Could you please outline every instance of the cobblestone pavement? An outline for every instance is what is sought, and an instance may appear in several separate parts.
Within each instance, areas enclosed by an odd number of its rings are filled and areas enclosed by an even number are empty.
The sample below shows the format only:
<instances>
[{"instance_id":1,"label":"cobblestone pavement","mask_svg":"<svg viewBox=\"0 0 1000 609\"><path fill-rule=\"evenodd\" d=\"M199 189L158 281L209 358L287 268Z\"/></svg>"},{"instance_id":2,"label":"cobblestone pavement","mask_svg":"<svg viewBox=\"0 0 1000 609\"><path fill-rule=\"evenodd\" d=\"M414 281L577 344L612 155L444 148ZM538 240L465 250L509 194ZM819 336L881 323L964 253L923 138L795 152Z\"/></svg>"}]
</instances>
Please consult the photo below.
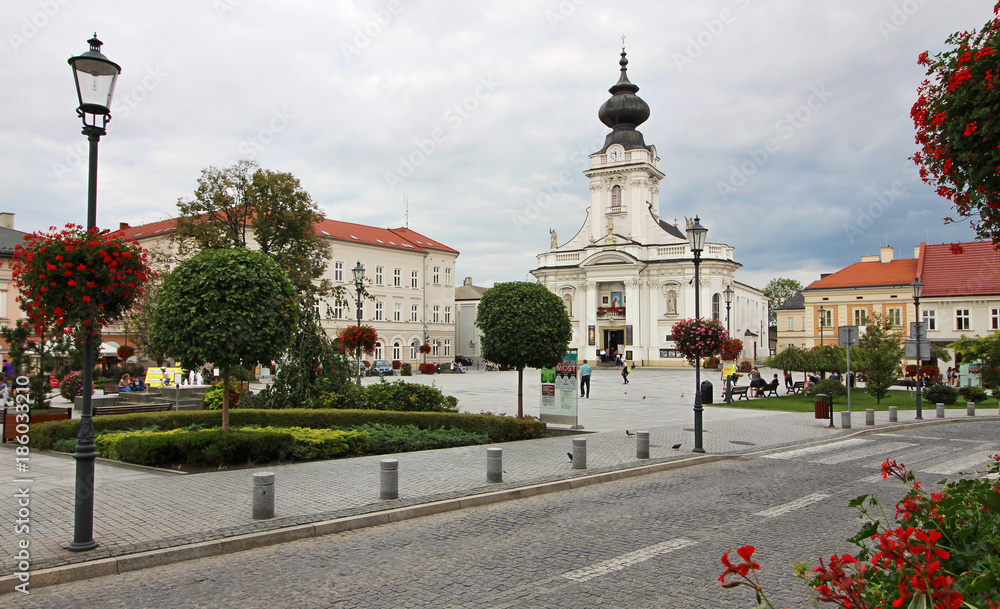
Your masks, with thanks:
<instances>
[{"instance_id":1,"label":"cobblestone pavement","mask_svg":"<svg viewBox=\"0 0 1000 609\"><path fill-rule=\"evenodd\" d=\"M99 463L95 496L94 537L101 547L86 553L70 553L63 548L73 537L73 458L43 453L31 455L31 476L15 473L13 446L0 447L0 479L5 480L0 506L6 524L0 530L0 581L10 582L18 540L13 524L18 510L14 494L19 488L30 487L32 571L268 531L506 489L519 488L645 465L693 459L692 407L683 386L695 384L693 371L638 370L626 389L613 384L614 372L597 370L591 400L581 400L581 423L600 432L587 435L587 470L575 470L565 454L573 449L569 436L502 444L504 483L486 484L486 447L481 446L269 467L276 475L276 518L258 522L251 518L252 474L260 468L187 475ZM708 455L736 455L775 447L834 439L855 433L864 424L864 413L854 415L854 430L830 429L807 414L706 407L704 445ZM463 411L504 410L492 407L513 393L517 373L475 373L412 378L437 384L448 394L459 395ZM378 497L380 459L399 458L399 500L380 501ZM635 458L635 440L625 435L625 429L650 431L651 460ZM526 414L537 414L537 399L527 398ZM886 413L879 413L876 427L888 426ZM964 409L947 413L949 418L965 417ZM14 479L31 479L31 483L13 484Z\"/></svg>"},{"instance_id":2,"label":"cobblestone pavement","mask_svg":"<svg viewBox=\"0 0 1000 609\"><path fill-rule=\"evenodd\" d=\"M848 501L861 494L876 493L889 506L903 495L903 484L879 477L880 463L887 457L906 463L930 489L939 480L985 464L1000 447L1000 420L966 424L908 427L830 441L807 447L790 447L686 469L664 472L534 497L221 556L200 559L116 576L43 588L28 595L13 596L9 606L27 609L105 607L119 609L158 608L334 607L345 609L376 607L514 608L563 607L721 609L752 606L753 594L747 589L723 590L715 580L722 570L719 558L724 552L748 543L756 546L762 582L775 606L809 606L806 588L793 576L790 564L854 549L845 540L861 527Z\"/></svg>"}]
</instances>

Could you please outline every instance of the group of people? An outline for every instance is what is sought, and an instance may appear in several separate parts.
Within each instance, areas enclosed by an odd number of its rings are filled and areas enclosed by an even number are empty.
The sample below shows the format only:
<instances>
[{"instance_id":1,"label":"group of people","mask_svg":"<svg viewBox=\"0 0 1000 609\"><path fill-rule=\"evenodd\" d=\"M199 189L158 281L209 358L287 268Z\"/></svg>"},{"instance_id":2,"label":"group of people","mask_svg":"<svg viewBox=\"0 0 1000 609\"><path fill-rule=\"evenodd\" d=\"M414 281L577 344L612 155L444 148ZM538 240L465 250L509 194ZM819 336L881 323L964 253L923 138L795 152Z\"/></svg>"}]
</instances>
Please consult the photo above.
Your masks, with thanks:
<instances>
[{"instance_id":1,"label":"group of people","mask_svg":"<svg viewBox=\"0 0 1000 609\"><path fill-rule=\"evenodd\" d=\"M137 391L145 391L145 384L143 379L138 377L132 378L129 373L124 373L121 378L118 384L119 393Z\"/></svg>"},{"instance_id":2,"label":"group of people","mask_svg":"<svg viewBox=\"0 0 1000 609\"><path fill-rule=\"evenodd\" d=\"M580 397L585 398L589 398L590 384L592 373L592 369L587 360L583 360L583 362L579 369L580 387ZM622 362L621 371L621 375L623 379L623 384L629 384L628 376L633 369L634 371L634 364L630 367L627 362Z\"/></svg>"},{"instance_id":3,"label":"group of people","mask_svg":"<svg viewBox=\"0 0 1000 609\"><path fill-rule=\"evenodd\" d=\"M958 368L954 368L949 366L946 372L946 381L949 386L960 386L960 376Z\"/></svg>"},{"instance_id":4,"label":"group of people","mask_svg":"<svg viewBox=\"0 0 1000 609\"><path fill-rule=\"evenodd\" d=\"M610 350L600 349L599 354L603 363L613 362L617 366L622 366L624 362L621 354L616 347Z\"/></svg>"}]
</instances>

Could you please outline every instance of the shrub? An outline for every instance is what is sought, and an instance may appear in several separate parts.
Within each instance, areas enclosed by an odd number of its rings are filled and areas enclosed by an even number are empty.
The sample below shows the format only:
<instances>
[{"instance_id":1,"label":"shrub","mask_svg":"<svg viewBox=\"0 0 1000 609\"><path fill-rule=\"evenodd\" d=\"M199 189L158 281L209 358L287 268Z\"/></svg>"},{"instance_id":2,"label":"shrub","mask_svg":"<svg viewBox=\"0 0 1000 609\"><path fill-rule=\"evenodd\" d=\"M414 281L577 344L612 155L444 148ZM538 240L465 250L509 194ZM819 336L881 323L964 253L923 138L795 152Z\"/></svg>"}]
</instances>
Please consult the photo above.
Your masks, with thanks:
<instances>
[{"instance_id":1,"label":"shrub","mask_svg":"<svg viewBox=\"0 0 1000 609\"><path fill-rule=\"evenodd\" d=\"M959 396L959 390L951 386L940 384L936 384L928 387L922 392L926 400L933 403L939 403L947 405L951 405L955 403Z\"/></svg>"},{"instance_id":2,"label":"shrub","mask_svg":"<svg viewBox=\"0 0 1000 609\"><path fill-rule=\"evenodd\" d=\"M218 410L222 408L223 398L223 383L220 381L216 381L203 397L202 407L209 410ZM243 399L248 392L238 383L230 382L229 404L230 408L239 408Z\"/></svg>"},{"instance_id":3,"label":"shrub","mask_svg":"<svg viewBox=\"0 0 1000 609\"><path fill-rule=\"evenodd\" d=\"M453 427L488 436L493 443L538 438L544 437L546 427L544 423L532 417L520 419L485 412L480 414L445 412L403 412L395 411L324 409L292 409L262 410L239 409L229 413L232 427L259 426L325 428L349 428L371 423L384 423L390 425L414 425L422 429ZM95 432L138 430L155 426L165 430L182 428L197 424L212 428L221 426L221 411L200 410L196 411L174 411L97 416L93 420ZM49 421L32 426L30 445L33 449L47 450L60 440L77 438L79 429L79 418L69 420Z\"/></svg>"},{"instance_id":4,"label":"shrub","mask_svg":"<svg viewBox=\"0 0 1000 609\"><path fill-rule=\"evenodd\" d=\"M491 443L488 436L463 430L453 427L434 429L421 429L414 425L394 426L379 423L363 425L357 429L366 433L368 440L368 452L375 454L381 454L454 447L458 446L477 445Z\"/></svg>"},{"instance_id":5,"label":"shrub","mask_svg":"<svg viewBox=\"0 0 1000 609\"><path fill-rule=\"evenodd\" d=\"M814 385L807 395L814 396L818 394L831 395L835 398L847 395L847 388L840 380L826 378L820 381Z\"/></svg>"},{"instance_id":6,"label":"shrub","mask_svg":"<svg viewBox=\"0 0 1000 609\"><path fill-rule=\"evenodd\" d=\"M72 402L76 396L82 395L82 373L79 371L69 371L62 379L60 383L59 390L60 395L65 399Z\"/></svg>"},{"instance_id":7,"label":"shrub","mask_svg":"<svg viewBox=\"0 0 1000 609\"><path fill-rule=\"evenodd\" d=\"M424 363L419 365L419 371L423 374L429 374L427 375L434 374L437 370L436 365L428 363Z\"/></svg>"},{"instance_id":8,"label":"shrub","mask_svg":"<svg viewBox=\"0 0 1000 609\"><path fill-rule=\"evenodd\" d=\"M295 459L304 460L329 459L361 454L368 451L368 434L364 431L356 431L294 427L266 427L253 430L257 432L289 433L293 438L294 442L291 448L291 454Z\"/></svg>"},{"instance_id":9,"label":"shrub","mask_svg":"<svg viewBox=\"0 0 1000 609\"><path fill-rule=\"evenodd\" d=\"M988 394L982 387L974 386L965 386L958 389L959 394L967 401L965 402L982 403L988 399Z\"/></svg>"},{"instance_id":10,"label":"shrub","mask_svg":"<svg viewBox=\"0 0 1000 609\"><path fill-rule=\"evenodd\" d=\"M392 369L396 370L400 370L402 366L402 362L399 360L392 360L391 365Z\"/></svg>"},{"instance_id":11,"label":"shrub","mask_svg":"<svg viewBox=\"0 0 1000 609\"><path fill-rule=\"evenodd\" d=\"M150 433L134 433L117 439L117 451L123 461L149 466L182 464L196 466L218 466L241 463L251 464L284 459L291 453L294 440L292 434L258 430L231 430L225 433L220 428L197 431L181 431Z\"/></svg>"},{"instance_id":12,"label":"shrub","mask_svg":"<svg viewBox=\"0 0 1000 609\"><path fill-rule=\"evenodd\" d=\"M379 410L438 412L457 411L457 399L450 396L446 398L438 388L424 385L400 381L389 383L383 379L380 383L367 386L362 393L360 402L357 407Z\"/></svg>"},{"instance_id":13,"label":"shrub","mask_svg":"<svg viewBox=\"0 0 1000 609\"><path fill-rule=\"evenodd\" d=\"M409 363L403 363L401 369L401 376L412 376L412 365Z\"/></svg>"}]
</instances>

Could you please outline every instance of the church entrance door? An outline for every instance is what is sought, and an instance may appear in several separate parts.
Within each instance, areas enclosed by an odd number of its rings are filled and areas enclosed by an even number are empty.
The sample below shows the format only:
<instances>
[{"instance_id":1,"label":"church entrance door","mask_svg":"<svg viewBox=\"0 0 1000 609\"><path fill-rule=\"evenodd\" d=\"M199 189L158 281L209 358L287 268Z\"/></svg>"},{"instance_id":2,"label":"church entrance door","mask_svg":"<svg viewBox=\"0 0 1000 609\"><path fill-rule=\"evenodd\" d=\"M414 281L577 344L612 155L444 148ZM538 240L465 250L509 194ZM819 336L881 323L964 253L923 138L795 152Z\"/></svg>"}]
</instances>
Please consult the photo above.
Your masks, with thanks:
<instances>
[{"instance_id":1,"label":"church entrance door","mask_svg":"<svg viewBox=\"0 0 1000 609\"><path fill-rule=\"evenodd\" d=\"M624 357L624 348L625 330L621 330L603 329L603 345L609 355L609 361L612 352L616 349L618 349Z\"/></svg>"}]
</instances>

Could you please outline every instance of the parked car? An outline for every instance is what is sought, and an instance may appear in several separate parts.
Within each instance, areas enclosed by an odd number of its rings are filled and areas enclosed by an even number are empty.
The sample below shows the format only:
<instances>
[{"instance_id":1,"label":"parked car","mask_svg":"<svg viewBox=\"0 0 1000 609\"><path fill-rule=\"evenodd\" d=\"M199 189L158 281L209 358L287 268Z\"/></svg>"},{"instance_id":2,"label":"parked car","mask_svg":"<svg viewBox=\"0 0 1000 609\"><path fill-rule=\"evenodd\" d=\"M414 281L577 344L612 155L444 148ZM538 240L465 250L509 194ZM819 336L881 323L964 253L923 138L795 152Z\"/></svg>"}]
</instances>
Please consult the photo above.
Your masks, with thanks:
<instances>
[{"instance_id":1,"label":"parked car","mask_svg":"<svg viewBox=\"0 0 1000 609\"><path fill-rule=\"evenodd\" d=\"M374 360L369 371L369 376L377 376L392 375L393 371L390 362L386 360Z\"/></svg>"},{"instance_id":2,"label":"parked car","mask_svg":"<svg viewBox=\"0 0 1000 609\"><path fill-rule=\"evenodd\" d=\"M472 359L468 357L460 355L455 355L454 361L459 363L464 366L468 367L473 365L474 363Z\"/></svg>"}]
</instances>

